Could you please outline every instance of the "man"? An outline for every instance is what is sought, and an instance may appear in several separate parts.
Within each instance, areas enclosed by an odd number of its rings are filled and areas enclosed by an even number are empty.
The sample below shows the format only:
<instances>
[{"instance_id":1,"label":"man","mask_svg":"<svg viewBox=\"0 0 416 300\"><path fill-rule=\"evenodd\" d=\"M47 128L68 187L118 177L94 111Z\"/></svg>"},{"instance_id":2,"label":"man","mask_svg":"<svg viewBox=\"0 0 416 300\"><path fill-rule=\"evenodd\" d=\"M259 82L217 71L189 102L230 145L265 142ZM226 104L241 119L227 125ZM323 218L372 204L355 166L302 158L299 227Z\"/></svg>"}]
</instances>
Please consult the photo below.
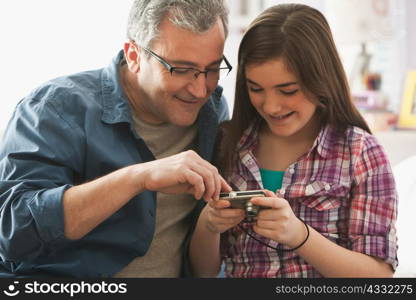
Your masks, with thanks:
<instances>
[{"instance_id":1,"label":"man","mask_svg":"<svg viewBox=\"0 0 416 300\"><path fill-rule=\"evenodd\" d=\"M131 277L183 277L188 269L186 252L188 239L204 200L218 199L219 191L231 189L210 163L218 123L228 117L227 105L217 84L222 74L226 74L232 69L222 52L227 32L227 9L221 0L161 0L155 1L135 0L128 23L128 41L109 67L52 80L37 89L19 103L6 131L0 153L0 276Z\"/></svg>"}]
</instances>

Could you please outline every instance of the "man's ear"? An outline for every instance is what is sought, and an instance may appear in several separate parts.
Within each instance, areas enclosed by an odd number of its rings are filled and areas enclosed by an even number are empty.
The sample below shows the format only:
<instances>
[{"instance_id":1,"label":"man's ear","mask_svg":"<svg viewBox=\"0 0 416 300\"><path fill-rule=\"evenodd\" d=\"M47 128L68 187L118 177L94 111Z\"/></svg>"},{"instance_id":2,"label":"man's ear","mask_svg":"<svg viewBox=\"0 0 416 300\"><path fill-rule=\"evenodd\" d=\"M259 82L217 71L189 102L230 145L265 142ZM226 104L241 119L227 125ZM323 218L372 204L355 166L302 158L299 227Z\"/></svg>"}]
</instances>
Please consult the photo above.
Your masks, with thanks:
<instances>
[{"instance_id":1,"label":"man's ear","mask_svg":"<svg viewBox=\"0 0 416 300\"><path fill-rule=\"evenodd\" d=\"M124 45L124 53L125 57L128 67L131 72L136 73L140 70L140 55L139 55L137 47L134 47L131 42L126 42Z\"/></svg>"}]
</instances>

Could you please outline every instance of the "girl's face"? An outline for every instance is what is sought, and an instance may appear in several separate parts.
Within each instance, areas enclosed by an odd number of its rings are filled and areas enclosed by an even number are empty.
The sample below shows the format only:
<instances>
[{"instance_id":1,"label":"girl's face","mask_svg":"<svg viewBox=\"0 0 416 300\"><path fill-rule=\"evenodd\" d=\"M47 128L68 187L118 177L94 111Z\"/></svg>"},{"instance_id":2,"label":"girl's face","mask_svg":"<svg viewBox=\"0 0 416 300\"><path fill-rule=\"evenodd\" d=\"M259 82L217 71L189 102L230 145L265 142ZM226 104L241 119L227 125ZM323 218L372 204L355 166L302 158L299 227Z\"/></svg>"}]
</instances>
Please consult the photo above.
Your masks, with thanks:
<instances>
[{"instance_id":1,"label":"girl's face","mask_svg":"<svg viewBox=\"0 0 416 300\"><path fill-rule=\"evenodd\" d=\"M253 64L247 65L245 71L247 82L248 93L252 104L266 122L272 134L279 137L285 137L304 136L309 134L313 134L316 130L317 119L315 114L317 106L305 94L302 90L297 78L288 69L284 60L279 58L270 60L260 64Z\"/></svg>"}]
</instances>

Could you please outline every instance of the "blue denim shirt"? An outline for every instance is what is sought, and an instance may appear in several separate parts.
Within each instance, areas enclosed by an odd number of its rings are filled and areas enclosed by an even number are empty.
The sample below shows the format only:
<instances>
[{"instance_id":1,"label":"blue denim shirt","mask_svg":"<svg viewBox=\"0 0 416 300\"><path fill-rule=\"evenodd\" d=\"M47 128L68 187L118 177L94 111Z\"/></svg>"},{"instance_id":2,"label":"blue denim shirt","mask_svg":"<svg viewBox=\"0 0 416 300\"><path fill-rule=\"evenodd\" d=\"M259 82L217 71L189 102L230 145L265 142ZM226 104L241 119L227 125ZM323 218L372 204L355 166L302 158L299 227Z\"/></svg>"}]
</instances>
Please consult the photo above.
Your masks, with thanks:
<instances>
[{"instance_id":1,"label":"blue denim shirt","mask_svg":"<svg viewBox=\"0 0 416 300\"><path fill-rule=\"evenodd\" d=\"M63 208L62 203L63 193L72 186L92 180L124 167L155 159L145 143L133 128L131 111L119 81L118 67L124 55L121 51L108 67L55 79L39 87L19 103L4 135L0 151L0 276L26 276L109 277L119 271L136 257L145 255L153 238L155 227L156 197L155 192L145 191L133 198L122 208L80 240L72 241L64 238ZM211 160L218 123L228 117L228 108L222 94L222 88L218 87L209 100L202 108L198 117L198 153L206 160ZM201 199L199 209L204 205Z\"/></svg>"}]
</instances>

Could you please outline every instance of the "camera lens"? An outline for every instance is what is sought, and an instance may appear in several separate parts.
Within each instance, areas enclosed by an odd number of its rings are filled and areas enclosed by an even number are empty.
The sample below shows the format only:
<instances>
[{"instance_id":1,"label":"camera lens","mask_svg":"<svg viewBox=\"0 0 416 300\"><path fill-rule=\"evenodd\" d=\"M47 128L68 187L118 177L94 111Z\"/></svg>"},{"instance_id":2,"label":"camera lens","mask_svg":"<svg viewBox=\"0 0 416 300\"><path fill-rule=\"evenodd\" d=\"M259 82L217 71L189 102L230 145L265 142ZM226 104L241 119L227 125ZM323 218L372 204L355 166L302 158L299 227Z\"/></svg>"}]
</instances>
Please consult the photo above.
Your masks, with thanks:
<instances>
[{"instance_id":1,"label":"camera lens","mask_svg":"<svg viewBox=\"0 0 416 300\"><path fill-rule=\"evenodd\" d=\"M247 202L246 205L246 216L249 217L256 217L258 212L258 207L253 205L251 202Z\"/></svg>"}]
</instances>

